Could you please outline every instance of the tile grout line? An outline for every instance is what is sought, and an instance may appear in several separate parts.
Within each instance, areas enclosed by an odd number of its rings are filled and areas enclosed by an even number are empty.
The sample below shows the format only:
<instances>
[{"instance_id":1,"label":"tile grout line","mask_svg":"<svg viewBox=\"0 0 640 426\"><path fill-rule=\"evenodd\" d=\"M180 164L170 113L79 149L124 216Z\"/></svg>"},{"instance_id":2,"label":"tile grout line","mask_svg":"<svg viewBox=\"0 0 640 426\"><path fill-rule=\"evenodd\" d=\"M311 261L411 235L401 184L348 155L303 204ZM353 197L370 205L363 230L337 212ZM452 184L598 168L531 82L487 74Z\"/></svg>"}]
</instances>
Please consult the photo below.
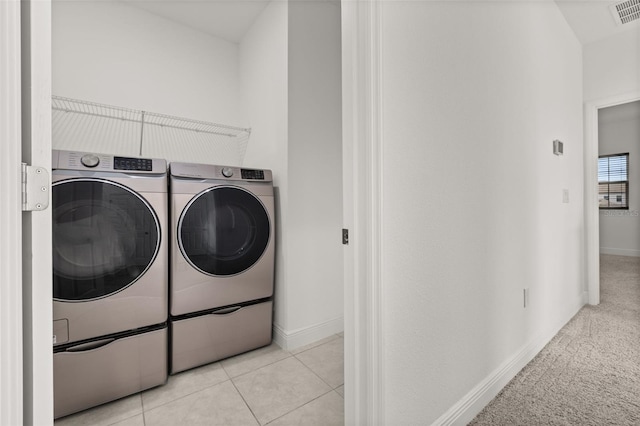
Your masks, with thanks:
<instances>
[{"instance_id":1,"label":"tile grout line","mask_svg":"<svg viewBox=\"0 0 640 426\"><path fill-rule=\"evenodd\" d=\"M222 384L229 380L235 386L233 379L238 378L260 369L274 364L280 361L293 357L293 355L288 351L278 348L287 354L287 356L281 359L259 366L239 375L232 377L224 366L222 362L224 359L207 364L208 365L218 363L228 379L201 388L187 394L182 395L179 397L165 402L146 411L142 401L143 409L143 413L147 411L151 411L164 406L170 403L178 401L192 395ZM142 393L140 393L141 399L143 402ZM169 380L174 376L169 375ZM194 368L195 369L200 368L201 366ZM230 357L226 359L230 359L234 357Z\"/></svg>"},{"instance_id":2,"label":"tile grout line","mask_svg":"<svg viewBox=\"0 0 640 426\"><path fill-rule=\"evenodd\" d=\"M193 395L204 391L223 384L228 381L231 381L231 378L227 378L227 379L217 383L199 389L187 394L182 395L174 399L165 402L148 410L142 412L148 412L153 411L168 404L182 400Z\"/></svg>"},{"instance_id":3,"label":"tile grout line","mask_svg":"<svg viewBox=\"0 0 640 426\"><path fill-rule=\"evenodd\" d=\"M293 356L315 375L324 383L328 386L333 390L337 389L339 387L344 385L344 375L343 378L342 383L335 387L326 381L301 359L298 358L297 355L307 352L306 350L303 352L298 353L300 354L294 354ZM332 342L337 339L333 339L329 341L310 349L309 350L318 348L324 345Z\"/></svg>"},{"instance_id":4,"label":"tile grout line","mask_svg":"<svg viewBox=\"0 0 640 426\"><path fill-rule=\"evenodd\" d=\"M142 410L142 415L143 425L146 426L146 419L144 401L143 395L142 397L143 392L140 392L140 398ZM169 379L167 377L167 383Z\"/></svg>"},{"instance_id":5,"label":"tile grout line","mask_svg":"<svg viewBox=\"0 0 640 426\"><path fill-rule=\"evenodd\" d=\"M344 381L336 387L335 388L325 380L310 367L301 360L294 355L295 358L306 368L310 371L317 377L332 390L336 389L344 384Z\"/></svg>"},{"instance_id":6,"label":"tile grout line","mask_svg":"<svg viewBox=\"0 0 640 426\"><path fill-rule=\"evenodd\" d=\"M222 384L228 381L231 381L231 379L224 369L220 363L220 365L227 378L219 382L207 385L203 388L199 388L189 393L180 396L174 399L169 400L161 404L148 409L144 409L144 400L142 397L142 393L140 393L142 401L143 409L143 413L152 411L173 402L178 401L185 398L214 387ZM217 361L204 365L209 365L213 364L218 363ZM194 370L204 366L194 367L193 371ZM169 375L169 380L174 376ZM165 386L168 384L168 380L166 384L162 386ZM157 388L152 388L148 390L156 389ZM191 370L188 370L184 372L187 372ZM183 372L180 372L181 375Z\"/></svg>"},{"instance_id":7,"label":"tile grout line","mask_svg":"<svg viewBox=\"0 0 640 426\"><path fill-rule=\"evenodd\" d=\"M252 409L250 405L249 405L241 391L238 389L233 379L230 379L231 383L238 394L242 399L245 405L249 410L256 421L257 425L262 425L261 423Z\"/></svg>"},{"instance_id":8,"label":"tile grout line","mask_svg":"<svg viewBox=\"0 0 640 426\"><path fill-rule=\"evenodd\" d=\"M281 361L285 360L289 358L296 357L290 352L281 348L278 348L287 354L284 358L265 364L250 370L242 374L232 377L222 363L220 363L225 373L229 378L229 380L236 390L242 399L245 405L249 410L259 426L263 424L260 421L257 417L253 410L246 400L244 395L242 393L237 387L234 379L239 378L246 375L259 370L265 367L273 365Z\"/></svg>"},{"instance_id":9,"label":"tile grout line","mask_svg":"<svg viewBox=\"0 0 640 426\"><path fill-rule=\"evenodd\" d=\"M341 338L342 337L334 333L333 338L329 339L330 336L322 340L326 340L326 341L322 343L318 344L311 343L312 346L294 353L293 351L289 351L291 354L295 356L306 352L312 350L329 343ZM297 348L299 349L295 349L295 352L296 351L301 348ZM310 345L305 345L308 346Z\"/></svg>"},{"instance_id":10,"label":"tile grout line","mask_svg":"<svg viewBox=\"0 0 640 426\"><path fill-rule=\"evenodd\" d=\"M141 412L118 420L112 423L107 423L107 426L111 426L133 418L136 417L141 414L143 415L143 424L144 422L144 417L143 413L144 413L143 405L142 401L141 392L138 392L138 393L127 396L119 399L124 399L129 398L134 396L138 396L140 399L140 404ZM86 411L88 411L96 407L94 407L75 413L71 414L71 416L78 414L80 414ZM111 401L104 404L99 405L98 408L102 405L107 405L115 401ZM55 424L55 419L54 422Z\"/></svg>"},{"instance_id":11,"label":"tile grout line","mask_svg":"<svg viewBox=\"0 0 640 426\"><path fill-rule=\"evenodd\" d=\"M250 370L238 375L232 377L227 373L230 379L233 379L241 377L251 373L260 369L277 363L284 360L296 356L287 351L280 349L282 350L288 354L289 355L285 357L277 360L260 366ZM226 374L226 370L225 368L225 372Z\"/></svg>"},{"instance_id":12,"label":"tile grout line","mask_svg":"<svg viewBox=\"0 0 640 426\"><path fill-rule=\"evenodd\" d=\"M272 363L266 364L242 375L237 376L231 379L234 386L243 399L243 400L258 422L259 425L264 426L273 422L312 402L332 392L336 392L339 397L343 398L340 394L335 391L335 388L320 377L310 368L293 354L288 351L282 350L290 354L288 356ZM295 407L283 414L263 424L259 421L251 408L245 399L243 394L237 387L233 379L236 379L256 371L286 360L290 358L293 358L303 366L306 370L310 372L329 388L327 391L316 397Z\"/></svg>"},{"instance_id":13,"label":"tile grout line","mask_svg":"<svg viewBox=\"0 0 640 426\"><path fill-rule=\"evenodd\" d=\"M261 426L266 426L286 416L299 409L304 407L309 404L329 394L334 391L340 398L341 396L333 389L331 389L326 392L308 401L297 407L278 417L273 419Z\"/></svg>"}]
</instances>

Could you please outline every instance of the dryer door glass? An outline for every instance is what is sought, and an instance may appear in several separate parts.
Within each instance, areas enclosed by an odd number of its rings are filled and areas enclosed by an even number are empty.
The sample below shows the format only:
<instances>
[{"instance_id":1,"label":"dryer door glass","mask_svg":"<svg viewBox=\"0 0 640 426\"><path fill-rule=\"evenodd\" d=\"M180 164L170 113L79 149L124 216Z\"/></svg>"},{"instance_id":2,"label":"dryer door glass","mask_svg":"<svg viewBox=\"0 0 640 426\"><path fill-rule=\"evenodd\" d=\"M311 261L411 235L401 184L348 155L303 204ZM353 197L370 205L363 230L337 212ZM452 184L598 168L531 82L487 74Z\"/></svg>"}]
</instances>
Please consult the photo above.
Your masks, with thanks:
<instances>
[{"instance_id":1,"label":"dryer door glass","mask_svg":"<svg viewBox=\"0 0 640 426\"><path fill-rule=\"evenodd\" d=\"M53 230L53 299L68 301L79 301L100 298L122 290L132 284L145 273L156 257L160 241L160 231L157 217L151 206L137 194L123 185L100 179L72 179L54 183L52 196Z\"/></svg>"},{"instance_id":2,"label":"dryer door glass","mask_svg":"<svg viewBox=\"0 0 640 426\"><path fill-rule=\"evenodd\" d=\"M237 187L216 187L199 194L191 200L181 215L178 228L179 244L183 255L192 266L206 274L216 276L227 276L240 273L248 269L258 261L266 250L270 236L269 217L263 204L257 197L245 190Z\"/></svg>"}]
</instances>

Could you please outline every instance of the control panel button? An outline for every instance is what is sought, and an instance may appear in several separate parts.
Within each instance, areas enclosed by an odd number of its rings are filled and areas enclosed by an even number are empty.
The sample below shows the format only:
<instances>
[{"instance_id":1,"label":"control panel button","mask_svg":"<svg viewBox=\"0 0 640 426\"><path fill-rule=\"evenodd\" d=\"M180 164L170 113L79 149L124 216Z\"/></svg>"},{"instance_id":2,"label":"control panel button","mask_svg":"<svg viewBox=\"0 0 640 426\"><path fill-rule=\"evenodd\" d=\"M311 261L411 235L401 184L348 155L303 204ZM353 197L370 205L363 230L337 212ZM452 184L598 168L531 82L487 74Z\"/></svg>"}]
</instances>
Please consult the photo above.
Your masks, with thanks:
<instances>
[{"instance_id":1,"label":"control panel button","mask_svg":"<svg viewBox=\"0 0 640 426\"><path fill-rule=\"evenodd\" d=\"M100 162L100 161L99 157L93 154L87 154L81 157L81 162L84 166L92 168L97 166Z\"/></svg>"},{"instance_id":2,"label":"control panel button","mask_svg":"<svg viewBox=\"0 0 640 426\"><path fill-rule=\"evenodd\" d=\"M233 175L233 169L229 167L224 167L222 170L222 175L228 178L232 177Z\"/></svg>"}]
</instances>

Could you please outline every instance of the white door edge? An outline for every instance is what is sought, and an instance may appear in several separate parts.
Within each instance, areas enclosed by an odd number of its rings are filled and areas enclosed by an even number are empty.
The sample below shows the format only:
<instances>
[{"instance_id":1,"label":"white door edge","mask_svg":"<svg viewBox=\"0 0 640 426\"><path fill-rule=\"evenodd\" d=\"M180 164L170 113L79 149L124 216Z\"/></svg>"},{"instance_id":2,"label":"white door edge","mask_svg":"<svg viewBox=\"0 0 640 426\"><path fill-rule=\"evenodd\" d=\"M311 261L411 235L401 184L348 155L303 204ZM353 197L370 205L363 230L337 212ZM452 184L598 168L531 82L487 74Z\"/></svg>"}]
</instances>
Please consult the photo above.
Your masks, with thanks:
<instances>
[{"instance_id":1,"label":"white door edge","mask_svg":"<svg viewBox=\"0 0 640 426\"><path fill-rule=\"evenodd\" d=\"M52 288L52 218L50 207L46 210L23 213L23 309L25 313L23 319L24 358L24 425L45 425L53 423ZM51 176L51 17L51 0L22 0L22 51L24 67L22 71L22 118L23 122L22 161L34 166L45 168ZM50 183L47 189L51 195Z\"/></svg>"},{"instance_id":2,"label":"white door edge","mask_svg":"<svg viewBox=\"0 0 640 426\"><path fill-rule=\"evenodd\" d=\"M584 151L585 207L586 261L586 272L588 295L588 303L592 305L600 304L600 286L599 269L600 259L598 189L597 169L598 157L598 110L604 108L640 100L640 92L636 91L592 101L586 103L584 111L585 129L585 147Z\"/></svg>"},{"instance_id":3,"label":"white door edge","mask_svg":"<svg viewBox=\"0 0 640 426\"><path fill-rule=\"evenodd\" d=\"M0 142L2 146L2 155L0 155L0 191L3 206L0 212L0 258L2 263L0 270L0 327L2 338L0 351L0 425L23 425L23 349L22 330L22 246L21 177L21 50L20 1L15 0L0 1L0 77Z\"/></svg>"}]
</instances>

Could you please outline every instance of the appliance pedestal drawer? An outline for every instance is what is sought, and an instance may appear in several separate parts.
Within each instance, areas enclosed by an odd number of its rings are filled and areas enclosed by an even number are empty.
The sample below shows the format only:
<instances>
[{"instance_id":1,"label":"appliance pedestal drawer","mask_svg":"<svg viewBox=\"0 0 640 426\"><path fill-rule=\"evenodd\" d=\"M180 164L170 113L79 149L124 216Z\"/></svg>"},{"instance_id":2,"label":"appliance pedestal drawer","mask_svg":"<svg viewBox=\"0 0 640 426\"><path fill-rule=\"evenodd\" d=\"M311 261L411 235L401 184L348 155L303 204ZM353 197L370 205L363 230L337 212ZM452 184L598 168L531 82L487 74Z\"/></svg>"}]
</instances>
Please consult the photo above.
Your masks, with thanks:
<instances>
[{"instance_id":1,"label":"appliance pedestal drawer","mask_svg":"<svg viewBox=\"0 0 640 426\"><path fill-rule=\"evenodd\" d=\"M58 418L139 392L165 383L167 379L167 358L168 335L166 326L161 329L114 339L99 339L54 353L54 417Z\"/></svg>"},{"instance_id":2,"label":"appliance pedestal drawer","mask_svg":"<svg viewBox=\"0 0 640 426\"><path fill-rule=\"evenodd\" d=\"M171 321L171 374L172 374L271 344L272 334L272 300L246 306L227 308L194 317Z\"/></svg>"}]
</instances>

